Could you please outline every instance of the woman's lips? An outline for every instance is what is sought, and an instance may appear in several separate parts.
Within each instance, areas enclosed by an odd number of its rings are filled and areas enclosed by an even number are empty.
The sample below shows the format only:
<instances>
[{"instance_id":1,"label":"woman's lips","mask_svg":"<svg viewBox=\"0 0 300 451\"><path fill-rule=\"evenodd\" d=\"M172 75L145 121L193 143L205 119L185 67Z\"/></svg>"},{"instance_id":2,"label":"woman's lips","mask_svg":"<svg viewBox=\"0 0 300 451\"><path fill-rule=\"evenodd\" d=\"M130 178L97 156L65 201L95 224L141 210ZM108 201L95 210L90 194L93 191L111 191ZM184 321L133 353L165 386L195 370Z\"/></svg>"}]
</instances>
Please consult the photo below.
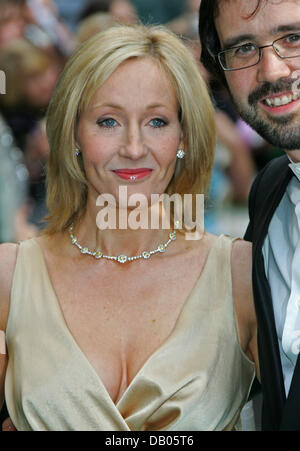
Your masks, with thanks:
<instances>
[{"instance_id":1,"label":"woman's lips","mask_svg":"<svg viewBox=\"0 0 300 451\"><path fill-rule=\"evenodd\" d=\"M131 181L132 182L143 179L144 178L152 173L152 169L148 168L139 168L137 169L123 169L113 170L114 173L119 177L125 180Z\"/></svg>"}]
</instances>

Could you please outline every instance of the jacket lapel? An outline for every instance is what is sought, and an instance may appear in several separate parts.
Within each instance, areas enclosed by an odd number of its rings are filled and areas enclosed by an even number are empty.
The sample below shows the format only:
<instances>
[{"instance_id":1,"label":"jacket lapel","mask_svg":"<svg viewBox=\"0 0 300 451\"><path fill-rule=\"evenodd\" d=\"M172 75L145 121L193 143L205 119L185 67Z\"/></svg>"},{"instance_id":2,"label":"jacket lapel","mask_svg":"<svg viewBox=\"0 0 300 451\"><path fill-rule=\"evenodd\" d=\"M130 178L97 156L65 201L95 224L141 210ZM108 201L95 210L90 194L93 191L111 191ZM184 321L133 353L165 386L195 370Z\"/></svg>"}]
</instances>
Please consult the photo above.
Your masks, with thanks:
<instances>
[{"instance_id":1,"label":"jacket lapel","mask_svg":"<svg viewBox=\"0 0 300 451\"><path fill-rule=\"evenodd\" d=\"M263 192L265 192L265 198L262 200L263 208L259 208L259 218L256 219L256 233L255 231L256 239L254 245L254 254L257 250L261 251L262 249L265 238L268 232L269 225L277 207L279 204L286 190L288 184L292 176L292 172L287 165L274 182L274 176L270 177L264 181L264 190L261 190L260 195L263 195Z\"/></svg>"},{"instance_id":2,"label":"jacket lapel","mask_svg":"<svg viewBox=\"0 0 300 451\"><path fill-rule=\"evenodd\" d=\"M270 175L264 179L262 188L260 186L260 196L264 196L259 201L261 205L257 210L258 217L255 220L255 228L253 236L253 286L258 323L258 339L260 363L261 375L263 383L264 403L264 407L268 412L267 416L263 414L263 429L268 430L279 429L283 410L286 398L285 394L284 383L279 350L270 286L266 277L262 250L265 238L268 232L269 225L274 213L282 198L292 174L286 162L278 176L274 178L274 173L270 170Z\"/></svg>"},{"instance_id":3,"label":"jacket lapel","mask_svg":"<svg viewBox=\"0 0 300 451\"><path fill-rule=\"evenodd\" d=\"M287 400L284 407L282 416L282 420L280 430L300 431L300 355L299 353L297 360Z\"/></svg>"}]
</instances>

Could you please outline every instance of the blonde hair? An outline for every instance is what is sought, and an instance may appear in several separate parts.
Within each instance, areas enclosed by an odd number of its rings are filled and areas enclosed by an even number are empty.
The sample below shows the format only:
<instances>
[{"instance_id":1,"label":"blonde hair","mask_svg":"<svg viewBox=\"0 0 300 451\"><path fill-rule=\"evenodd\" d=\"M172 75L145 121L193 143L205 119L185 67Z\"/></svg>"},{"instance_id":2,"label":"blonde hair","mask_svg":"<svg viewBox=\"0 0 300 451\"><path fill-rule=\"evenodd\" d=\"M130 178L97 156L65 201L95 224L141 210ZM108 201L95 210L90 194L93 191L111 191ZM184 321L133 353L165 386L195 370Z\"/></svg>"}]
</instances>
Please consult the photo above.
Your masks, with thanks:
<instances>
[{"instance_id":1,"label":"blonde hair","mask_svg":"<svg viewBox=\"0 0 300 451\"><path fill-rule=\"evenodd\" d=\"M215 126L214 111L206 85L199 72L196 62L181 40L165 28L161 26L127 25L118 25L95 35L81 45L68 62L61 76L48 109L47 122L47 131L50 147L50 155L47 166L47 204L49 213L45 232L49 234L65 230L71 223L75 223L84 213L87 197L87 183L81 159L76 157L74 149L77 121L81 113L88 105L94 93L117 68L123 62L131 58L152 58L165 70L174 86L178 100L180 121L183 132L186 152L185 160L177 161L175 172L167 190L168 195L175 193L182 195L205 193L211 174L215 144Z\"/></svg>"}]
</instances>

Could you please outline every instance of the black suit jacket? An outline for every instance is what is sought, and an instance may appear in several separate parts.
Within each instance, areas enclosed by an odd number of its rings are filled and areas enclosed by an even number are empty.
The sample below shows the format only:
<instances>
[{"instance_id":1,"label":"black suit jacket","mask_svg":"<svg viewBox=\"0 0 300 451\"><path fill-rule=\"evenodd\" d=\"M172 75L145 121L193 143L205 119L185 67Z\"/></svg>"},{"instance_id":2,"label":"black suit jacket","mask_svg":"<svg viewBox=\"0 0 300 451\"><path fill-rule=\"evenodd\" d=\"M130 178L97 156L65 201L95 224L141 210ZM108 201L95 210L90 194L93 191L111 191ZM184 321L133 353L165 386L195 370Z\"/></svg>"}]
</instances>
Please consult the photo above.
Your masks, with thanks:
<instances>
[{"instance_id":1,"label":"black suit jacket","mask_svg":"<svg viewBox=\"0 0 300 451\"><path fill-rule=\"evenodd\" d=\"M262 430L300 430L300 358L298 358L288 398L286 399L280 356L270 289L265 273L262 249L271 219L285 192L293 173L288 166L289 162L287 155L273 160L258 174L252 187L249 199L249 211L250 221L244 238L253 243L253 289L258 325L258 343L263 397Z\"/></svg>"}]
</instances>

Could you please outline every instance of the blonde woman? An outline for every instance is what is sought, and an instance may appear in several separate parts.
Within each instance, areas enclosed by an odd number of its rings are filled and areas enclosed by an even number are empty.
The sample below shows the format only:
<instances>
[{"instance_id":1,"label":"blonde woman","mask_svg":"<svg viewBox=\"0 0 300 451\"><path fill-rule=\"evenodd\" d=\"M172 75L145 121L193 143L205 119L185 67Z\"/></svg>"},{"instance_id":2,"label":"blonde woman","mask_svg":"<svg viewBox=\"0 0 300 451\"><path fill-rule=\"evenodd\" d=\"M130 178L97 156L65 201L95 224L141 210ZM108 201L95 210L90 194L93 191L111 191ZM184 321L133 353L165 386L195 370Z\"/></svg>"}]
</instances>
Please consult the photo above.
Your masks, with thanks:
<instances>
[{"instance_id":1,"label":"blonde woman","mask_svg":"<svg viewBox=\"0 0 300 451\"><path fill-rule=\"evenodd\" d=\"M126 193L125 203L133 196L146 200L138 213L146 219L158 211L165 218L165 204L150 203L153 195L177 195L205 193L212 168L215 139L214 113L207 90L192 56L179 39L162 27L117 26L96 35L84 43L69 61L58 84L48 111L47 130L51 149L47 172L49 214L45 231L41 237L20 243L2 245L0 259L0 329L6 332L7 354L1 356L1 381L6 367L5 397L10 417L18 430L186 430L219 430L235 428L242 407L246 400L255 374L256 350L256 324L251 292L251 249L247 243L224 236L214 236L204 232L198 240L187 240L187 227L182 220L185 209L171 212L169 227L122 227L118 219L115 227L99 227L99 216L106 207L102 199L115 199L115 216L128 219L134 210L132 206L126 209L120 193Z\"/></svg>"}]
</instances>

